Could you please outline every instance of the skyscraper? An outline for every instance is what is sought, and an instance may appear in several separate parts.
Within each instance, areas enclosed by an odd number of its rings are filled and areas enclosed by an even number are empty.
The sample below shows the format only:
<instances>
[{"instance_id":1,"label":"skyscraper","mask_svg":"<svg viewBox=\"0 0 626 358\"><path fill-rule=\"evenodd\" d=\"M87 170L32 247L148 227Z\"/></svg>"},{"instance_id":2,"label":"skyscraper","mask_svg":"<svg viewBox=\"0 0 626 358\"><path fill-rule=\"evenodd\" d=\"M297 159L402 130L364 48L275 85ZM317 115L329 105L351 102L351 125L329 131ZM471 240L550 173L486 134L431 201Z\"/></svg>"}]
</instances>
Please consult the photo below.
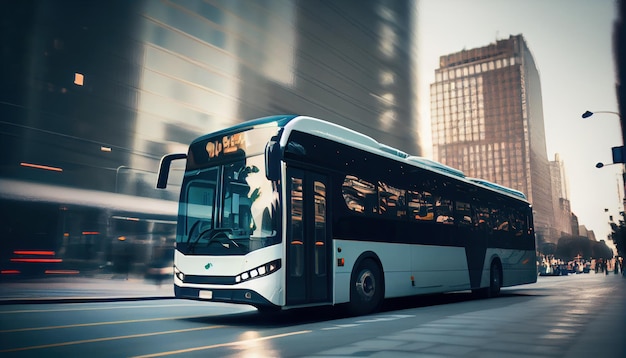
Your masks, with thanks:
<instances>
[{"instance_id":1,"label":"skyscraper","mask_svg":"<svg viewBox=\"0 0 626 358\"><path fill-rule=\"evenodd\" d=\"M431 113L434 159L464 171L467 176L482 178L524 192L534 207L536 233L544 240L555 240L550 233L554 220L549 163L547 156L540 79L533 57L522 35L516 35L481 48L465 50L440 57L440 67L435 70L436 80L431 85Z\"/></svg>"},{"instance_id":2,"label":"skyscraper","mask_svg":"<svg viewBox=\"0 0 626 358\"><path fill-rule=\"evenodd\" d=\"M565 172L564 164L557 152L554 158L554 160L550 161L552 188L552 198L554 206L554 213L555 219L553 227L554 227L554 236L559 237L573 234L571 212L571 206L569 198L568 187Z\"/></svg>"},{"instance_id":3,"label":"skyscraper","mask_svg":"<svg viewBox=\"0 0 626 358\"><path fill-rule=\"evenodd\" d=\"M417 6L411 2L392 2L379 0L317 1L274 0L259 2L222 0L200 1L124 1L88 2L80 0L66 0L63 5L43 0L2 4L3 39L0 56L3 85L0 89L0 149L5 155L0 158L0 177L135 195L163 197L169 193L154 190L155 175L161 155L184 150L193 138L249 119L275 114L294 113L319 117L354 129L407 152L418 154L416 100L416 36ZM164 198L177 199L177 193L173 192Z\"/></svg>"}]
</instances>

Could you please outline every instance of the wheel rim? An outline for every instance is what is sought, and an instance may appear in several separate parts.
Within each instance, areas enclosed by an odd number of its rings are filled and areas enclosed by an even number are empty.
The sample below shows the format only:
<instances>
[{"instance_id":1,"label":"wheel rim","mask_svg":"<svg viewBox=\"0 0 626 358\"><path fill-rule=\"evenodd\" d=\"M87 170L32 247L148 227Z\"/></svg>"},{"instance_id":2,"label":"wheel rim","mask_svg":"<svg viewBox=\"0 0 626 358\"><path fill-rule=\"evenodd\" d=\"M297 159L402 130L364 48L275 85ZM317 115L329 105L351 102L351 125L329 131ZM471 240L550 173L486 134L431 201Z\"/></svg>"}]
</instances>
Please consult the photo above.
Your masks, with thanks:
<instances>
[{"instance_id":1,"label":"wheel rim","mask_svg":"<svg viewBox=\"0 0 626 358\"><path fill-rule=\"evenodd\" d=\"M371 271L367 270L362 272L356 282L356 291L359 297L361 297L365 301L370 301L374 297L376 289L376 284L375 279Z\"/></svg>"}]
</instances>

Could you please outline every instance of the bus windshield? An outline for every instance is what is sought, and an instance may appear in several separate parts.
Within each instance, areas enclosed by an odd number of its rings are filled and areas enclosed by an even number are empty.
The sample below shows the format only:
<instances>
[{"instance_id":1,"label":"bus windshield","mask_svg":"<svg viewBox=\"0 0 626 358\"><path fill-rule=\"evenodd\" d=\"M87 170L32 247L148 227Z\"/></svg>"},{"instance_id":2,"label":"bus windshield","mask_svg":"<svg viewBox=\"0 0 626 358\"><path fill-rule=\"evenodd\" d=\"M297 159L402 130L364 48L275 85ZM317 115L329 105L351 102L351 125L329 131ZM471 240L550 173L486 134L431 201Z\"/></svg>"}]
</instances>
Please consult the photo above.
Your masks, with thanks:
<instances>
[{"instance_id":1,"label":"bus windshield","mask_svg":"<svg viewBox=\"0 0 626 358\"><path fill-rule=\"evenodd\" d=\"M182 186L179 219L179 225L176 246L179 251L185 254L210 255L241 255L280 242L278 208L278 193L274 183L265 177L265 156L257 153L251 156L235 156L230 160L221 160L214 165L205 168L188 170L185 175Z\"/></svg>"}]
</instances>

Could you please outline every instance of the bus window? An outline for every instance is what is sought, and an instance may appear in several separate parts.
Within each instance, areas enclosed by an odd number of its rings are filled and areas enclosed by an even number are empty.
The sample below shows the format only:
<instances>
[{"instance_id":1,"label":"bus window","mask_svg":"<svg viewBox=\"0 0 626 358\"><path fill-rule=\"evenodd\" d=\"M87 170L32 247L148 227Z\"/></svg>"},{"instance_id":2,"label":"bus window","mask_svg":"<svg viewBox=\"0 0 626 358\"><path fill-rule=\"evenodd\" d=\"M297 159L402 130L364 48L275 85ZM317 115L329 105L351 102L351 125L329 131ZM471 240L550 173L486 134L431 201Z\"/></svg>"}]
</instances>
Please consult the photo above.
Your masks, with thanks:
<instances>
[{"instance_id":1,"label":"bus window","mask_svg":"<svg viewBox=\"0 0 626 358\"><path fill-rule=\"evenodd\" d=\"M446 224L454 224L453 210L452 201L443 197L439 197L435 204L435 208L436 222Z\"/></svg>"},{"instance_id":2,"label":"bus window","mask_svg":"<svg viewBox=\"0 0 626 358\"><path fill-rule=\"evenodd\" d=\"M479 229L489 233L492 231L493 227L491 223L490 211L488 207L484 205L476 206L476 212L477 220L476 224Z\"/></svg>"},{"instance_id":3,"label":"bus window","mask_svg":"<svg viewBox=\"0 0 626 358\"><path fill-rule=\"evenodd\" d=\"M291 180L291 228L292 232L290 244L291 245L290 254L291 269L290 274L293 277L301 277L304 273L304 266L305 262L304 251L304 238L303 215L303 179L292 177Z\"/></svg>"},{"instance_id":4,"label":"bus window","mask_svg":"<svg viewBox=\"0 0 626 358\"><path fill-rule=\"evenodd\" d=\"M189 184L187 192L187 204L186 208L187 226L187 230L191 230L198 223L200 223L199 232L211 227L213 219L213 211L215 196L215 182L195 181Z\"/></svg>"},{"instance_id":5,"label":"bus window","mask_svg":"<svg viewBox=\"0 0 626 358\"><path fill-rule=\"evenodd\" d=\"M356 212L365 213L378 213L378 201L376 187L375 185L355 176L347 175L342 186L342 193L346 204L349 209Z\"/></svg>"},{"instance_id":6,"label":"bus window","mask_svg":"<svg viewBox=\"0 0 626 358\"><path fill-rule=\"evenodd\" d=\"M398 218L406 216L405 200L406 192L405 190L395 188L380 181L378 185L380 214L386 215L388 217L398 217Z\"/></svg>"},{"instance_id":7,"label":"bus window","mask_svg":"<svg viewBox=\"0 0 626 358\"><path fill-rule=\"evenodd\" d=\"M465 225L467 226L472 225L472 217L471 208L470 204L465 202L457 201L455 204L455 214L459 225Z\"/></svg>"},{"instance_id":8,"label":"bus window","mask_svg":"<svg viewBox=\"0 0 626 358\"><path fill-rule=\"evenodd\" d=\"M430 221L434 220L434 208L433 197L431 193L426 191L415 191L409 190L407 193L407 197L409 216L411 219L425 221Z\"/></svg>"},{"instance_id":9,"label":"bus window","mask_svg":"<svg viewBox=\"0 0 626 358\"><path fill-rule=\"evenodd\" d=\"M314 203L315 209L315 231L314 268L315 274L319 276L326 275L326 236L326 187L324 183L317 181L314 182L315 199Z\"/></svg>"}]
</instances>

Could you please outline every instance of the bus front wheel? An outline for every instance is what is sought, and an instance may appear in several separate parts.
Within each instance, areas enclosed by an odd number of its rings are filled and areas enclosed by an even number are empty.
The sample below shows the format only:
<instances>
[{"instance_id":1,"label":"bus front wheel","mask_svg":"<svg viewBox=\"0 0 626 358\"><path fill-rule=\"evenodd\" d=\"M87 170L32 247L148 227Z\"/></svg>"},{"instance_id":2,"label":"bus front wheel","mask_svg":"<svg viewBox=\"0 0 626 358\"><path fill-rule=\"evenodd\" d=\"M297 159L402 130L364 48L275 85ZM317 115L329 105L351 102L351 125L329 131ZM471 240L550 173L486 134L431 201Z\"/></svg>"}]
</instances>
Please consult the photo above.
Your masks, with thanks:
<instances>
[{"instance_id":1,"label":"bus front wheel","mask_svg":"<svg viewBox=\"0 0 626 358\"><path fill-rule=\"evenodd\" d=\"M353 272L351 276L350 301L348 307L350 313L356 315L364 315L378 310L383 300L383 294L384 286L382 276L382 272L378 264L373 259L364 259Z\"/></svg>"}]
</instances>

